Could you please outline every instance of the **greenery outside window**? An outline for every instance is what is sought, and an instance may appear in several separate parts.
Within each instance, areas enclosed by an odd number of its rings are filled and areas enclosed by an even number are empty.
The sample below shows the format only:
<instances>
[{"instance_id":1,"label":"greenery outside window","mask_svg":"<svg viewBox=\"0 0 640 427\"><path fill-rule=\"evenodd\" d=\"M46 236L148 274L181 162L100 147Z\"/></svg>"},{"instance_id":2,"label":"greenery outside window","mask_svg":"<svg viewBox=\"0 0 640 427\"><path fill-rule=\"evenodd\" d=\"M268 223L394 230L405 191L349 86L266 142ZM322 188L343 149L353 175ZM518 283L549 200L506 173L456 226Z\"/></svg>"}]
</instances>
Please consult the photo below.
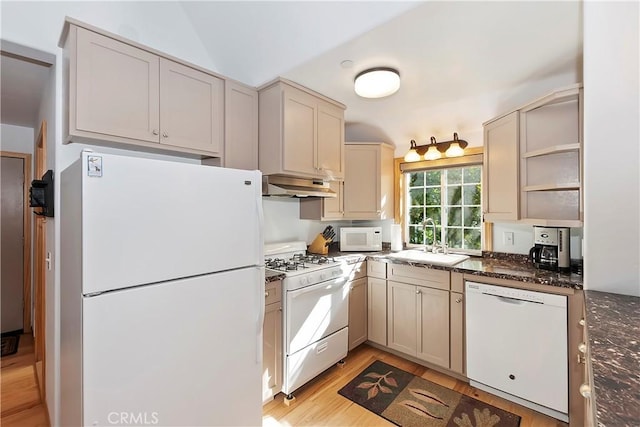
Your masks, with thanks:
<instances>
[{"instance_id":1,"label":"greenery outside window","mask_svg":"<svg viewBox=\"0 0 640 427\"><path fill-rule=\"evenodd\" d=\"M407 207L405 222L407 229L408 245L423 245L425 236L427 245L431 245L433 241L433 227L429 225L424 230L423 223L427 218L431 218L436 226L436 240L438 245L445 243L451 249L457 252L465 252L475 254L481 253L482 237L482 226L481 187L482 165L471 165L470 166L414 171L405 173Z\"/></svg>"}]
</instances>

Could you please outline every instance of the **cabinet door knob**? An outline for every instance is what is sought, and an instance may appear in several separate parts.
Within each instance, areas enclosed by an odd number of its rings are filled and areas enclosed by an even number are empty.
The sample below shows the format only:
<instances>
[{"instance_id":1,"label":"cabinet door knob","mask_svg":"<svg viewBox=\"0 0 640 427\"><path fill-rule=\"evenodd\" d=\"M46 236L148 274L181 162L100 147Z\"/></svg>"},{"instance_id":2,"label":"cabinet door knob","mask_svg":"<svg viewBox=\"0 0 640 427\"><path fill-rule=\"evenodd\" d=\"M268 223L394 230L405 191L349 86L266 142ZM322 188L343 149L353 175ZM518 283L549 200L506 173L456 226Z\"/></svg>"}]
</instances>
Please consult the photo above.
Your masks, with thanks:
<instances>
[{"instance_id":1,"label":"cabinet door knob","mask_svg":"<svg viewBox=\"0 0 640 427\"><path fill-rule=\"evenodd\" d=\"M165 138L168 138L168 133L164 132L163 132L162 136Z\"/></svg>"},{"instance_id":2,"label":"cabinet door knob","mask_svg":"<svg viewBox=\"0 0 640 427\"><path fill-rule=\"evenodd\" d=\"M579 320L579 324L580 326L584 326L585 324L585 320L584 318Z\"/></svg>"},{"instance_id":3,"label":"cabinet door knob","mask_svg":"<svg viewBox=\"0 0 640 427\"><path fill-rule=\"evenodd\" d=\"M159 134L158 131L159 130L153 129L152 132L153 135L157 135Z\"/></svg>"},{"instance_id":4,"label":"cabinet door knob","mask_svg":"<svg viewBox=\"0 0 640 427\"><path fill-rule=\"evenodd\" d=\"M462 302L462 298L461 297L457 297L459 298L456 298L455 302L457 303L461 303Z\"/></svg>"},{"instance_id":5,"label":"cabinet door knob","mask_svg":"<svg viewBox=\"0 0 640 427\"><path fill-rule=\"evenodd\" d=\"M590 385L586 384L582 384L579 388L579 391L581 395L585 398L590 398L591 396L591 389Z\"/></svg>"},{"instance_id":6,"label":"cabinet door knob","mask_svg":"<svg viewBox=\"0 0 640 427\"><path fill-rule=\"evenodd\" d=\"M269 292L267 291L265 291L265 298L269 296Z\"/></svg>"},{"instance_id":7,"label":"cabinet door knob","mask_svg":"<svg viewBox=\"0 0 640 427\"><path fill-rule=\"evenodd\" d=\"M420 290L416 290L416 294L421 294L421 291Z\"/></svg>"},{"instance_id":8,"label":"cabinet door knob","mask_svg":"<svg viewBox=\"0 0 640 427\"><path fill-rule=\"evenodd\" d=\"M587 345L583 342L578 345L578 349L582 354L586 353Z\"/></svg>"}]
</instances>

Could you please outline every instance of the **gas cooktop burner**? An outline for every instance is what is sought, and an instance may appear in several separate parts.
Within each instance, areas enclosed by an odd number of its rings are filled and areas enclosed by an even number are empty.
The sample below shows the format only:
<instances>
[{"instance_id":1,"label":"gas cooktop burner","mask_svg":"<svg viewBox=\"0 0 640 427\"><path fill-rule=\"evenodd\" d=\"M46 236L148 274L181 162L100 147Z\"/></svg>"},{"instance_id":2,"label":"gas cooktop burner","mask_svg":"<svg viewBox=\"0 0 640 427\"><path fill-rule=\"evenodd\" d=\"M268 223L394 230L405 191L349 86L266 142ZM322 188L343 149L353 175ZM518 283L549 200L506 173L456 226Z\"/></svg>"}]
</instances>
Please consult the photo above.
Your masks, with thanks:
<instances>
[{"instance_id":1,"label":"gas cooktop burner","mask_svg":"<svg viewBox=\"0 0 640 427\"><path fill-rule=\"evenodd\" d=\"M293 255L290 259L276 258L269 258L265 259L265 267L270 269L287 272L313 268L315 266L322 266L332 264L337 262L334 258L311 254L307 255L302 253L298 253Z\"/></svg>"}]
</instances>

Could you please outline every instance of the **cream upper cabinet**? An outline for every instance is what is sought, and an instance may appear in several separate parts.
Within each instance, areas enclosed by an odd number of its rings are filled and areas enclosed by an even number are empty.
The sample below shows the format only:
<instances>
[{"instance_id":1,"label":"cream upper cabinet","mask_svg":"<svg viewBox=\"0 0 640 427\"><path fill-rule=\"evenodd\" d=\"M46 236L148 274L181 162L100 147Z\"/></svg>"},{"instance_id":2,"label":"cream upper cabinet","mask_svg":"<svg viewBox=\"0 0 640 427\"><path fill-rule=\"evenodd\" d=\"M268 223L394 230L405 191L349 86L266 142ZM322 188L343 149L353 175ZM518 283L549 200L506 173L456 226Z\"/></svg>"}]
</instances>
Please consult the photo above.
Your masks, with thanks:
<instances>
[{"instance_id":1,"label":"cream upper cabinet","mask_svg":"<svg viewBox=\"0 0 640 427\"><path fill-rule=\"evenodd\" d=\"M228 80L225 83L225 132L224 155L224 166L226 167L249 170L258 170L258 93L256 89Z\"/></svg>"},{"instance_id":2,"label":"cream upper cabinet","mask_svg":"<svg viewBox=\"0 0 640 427\"><path fill-rule=\"evenodd\" d=\"M582 226L583 213L582 202L582 127L582 89L579 84L555 91L531 103L520 109L520 180L521 188L520 207L521 219L526 222L537 225L577 227Z\"/></svg>"},{"instance_id":3,"label":"cream upper cabinet","mask_svg":"<svg viewBox=\"0 0 640 427\"><path fill-rule=\"evenodd\" d=\"M300 199L299 206L299 215L300 219L320 220L339 220L343 218L344 213L343 200L343 181L330 181L329 184L330 189L336 193L336 197L332 198L320 198L316 197Z\"/></svg>"},{"instance_id":4,"label":"cream upper cabinet","mask_svg":"<svg viewBox=\"0 0 640 427\"><path fill-rule=\"evenodd\" d=\"M393 186L393 147L380 143L346 143L345 149L344 215L344 219L389 219L394 217Z\"/></svg>"},{"instance_id":5,"label":"cream upper cabinet","mask_svg":"<svg viewBox=\"0 0 640 427\"><path fill-rule=\"evenodd\" d=\"M503 117L484 124L484 163L483 172L484 220L488 222L503 221L514 221L519 219L519 177L518 173L519 167L519 129L518 110Z\"/></svg>"},{"instance_id":6,"label":"cream upper cabinet","mask_svg":"<svg viewBox=\"0 0 640 427\"><path fill-rule=\"evenodd\" d=\"M576 84L552 92L508 114L484 124L484 139L483 196L484 220L489 222L502 221L518 221L543 226L581 227L583 218L582 179L583 116L582 85Z\"/></svg>"},{"instance_id":7,"label":"cream upper cabinet","mask_svg":"<svg viewBox=\"0 0 640 427\"><path fill-rule=\"evenodd\" d=\"M65 63L68 63L68 90L65 94L68 105L68 142L73 141L138 149L152 149L205 157L221 157L224 137L224 81L220 78L164 57L151 49L146 50L134 43L107 36L80 26L67 23L68 29L64 38Z\"/></svg>"},{"instance_id":8,"label":"cream upper cabinet","mask_svg":"<svg viewBox=\"0 0 640 427\"><path fill-rule=\"evenodd\" d=\"M326 173L333 179L344 178L345 159L344 134L344 109L322 100L318 100L317 107L317 166L322 173Z\"/></svg>"},{"instance_id":9,"label":"cream upper cabinet","mask_svg":"<svg viewBox=\"0 0 640 427\"><path fill-rule=\"evenodd\" d=\"M160 62L160 123L161 133L160 143L173 146L201 150L220 156L223 142L224 119L224 80L204 73L161 57Z\"/></svg>"},{"instance_id":10,"label":"cream upper cabinet","mask_svg":"<svg viewBox=\"0 0 640 427\"><path fill-rule=\"evenodd\" d=\"M159 81L160 77L159 64L160 58L153 54L79 27L71 27L70 40L76 40L75 51L71 51L69 88L70 92L70 133L103 138L111 136L158 143L160 138Z\"/></svg>"},{"instance_id":11,"label":"cream upper cabinet","mask_svg":"<svg viewBox=\"0 0 640 427\"><path fill-rule=\"evenodd\" d=\"M344 177L344 106L296 84L281 79L259 90L259 166L264 175L280 174L328 180L338 180Z\"/></svg>"}]
</instances>

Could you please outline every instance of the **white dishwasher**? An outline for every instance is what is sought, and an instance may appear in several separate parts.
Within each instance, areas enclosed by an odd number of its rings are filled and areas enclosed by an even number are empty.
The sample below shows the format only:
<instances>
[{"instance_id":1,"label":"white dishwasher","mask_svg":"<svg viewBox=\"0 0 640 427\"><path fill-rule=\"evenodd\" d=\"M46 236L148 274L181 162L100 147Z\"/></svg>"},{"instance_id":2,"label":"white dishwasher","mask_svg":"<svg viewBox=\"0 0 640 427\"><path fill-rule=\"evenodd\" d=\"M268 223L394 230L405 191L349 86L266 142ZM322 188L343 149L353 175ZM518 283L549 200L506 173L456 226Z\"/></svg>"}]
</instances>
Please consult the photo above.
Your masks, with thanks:
<instances>
[{"instance_id":1,"label":"white dishwasher","mask_svg":"<svg viewBox=\"0 0 640 427\"><path fill-rule=\"evenodd\" d=\"M466 348L467 374L471 385L564 421L568 423L568 384L567 299L563 296L471 282L466 282Z\"/></svg>"}]
</instances>

